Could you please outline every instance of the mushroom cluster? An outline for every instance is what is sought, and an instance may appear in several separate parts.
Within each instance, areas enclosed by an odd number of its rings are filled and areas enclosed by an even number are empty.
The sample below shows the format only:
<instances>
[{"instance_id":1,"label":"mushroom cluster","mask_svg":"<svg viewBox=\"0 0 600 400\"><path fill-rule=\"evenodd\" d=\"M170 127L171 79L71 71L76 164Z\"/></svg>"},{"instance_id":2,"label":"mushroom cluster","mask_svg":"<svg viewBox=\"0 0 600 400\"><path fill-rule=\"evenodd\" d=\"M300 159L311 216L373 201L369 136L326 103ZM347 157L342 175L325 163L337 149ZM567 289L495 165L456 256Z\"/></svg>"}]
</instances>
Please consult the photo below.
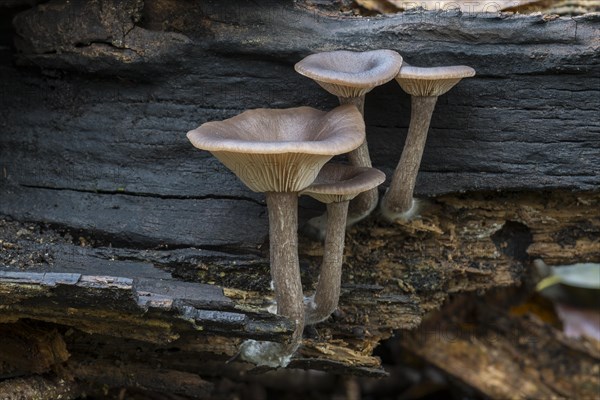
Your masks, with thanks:
<instances>
[{"instance_id":1,"label":"mushroom cluster","mask_svg":"<svg viewBox=\"0 0 600 400\"><path fill-rule=\"evenodd\" d=\"M312 79L327 91L338 97L340 104L354 104L364 117L364 107L366 94L376 87L388 82L395 78L402 65L402 58L397 52L390 50L376 50L363 52L341 51L326 52L309 55L295 65L295 70L299 73ZM378 190L374 188L359 194L352 203L351 209L347 219L347 226L351 226L365 218L378 206ZM372 167L366 138L361 146L348 154L348 158L352 165L360 167ZM308 224L316 233L316 237L324 238L326 215L309 220Z\"/></svg>"},{"instance_id":2,"label":"mushroom cluster","mask_svg":"<svg viewBox=\"0 0 600 400\"><path fill-rule=\"evenodd\" d=\"M253 191L265 193L269 217L270 266L277 305L277 313L290 319L296 325L290 342L286 344L248 340L241 345L240 357L255 364L273 367L286 366L300 343L305 322L304 298L301 284L297 242L297 213L299 192L303 191L317 179L319 172L326 162L336 155L346 153L360 146L365 141L365 125L361 114L354 105L342 105L329 112L303 107L280 110L272 109L249 110L224 121L208 122L186 134L194 146L210 152L235 174ZM378 178L376 183L367 185L368 190L383 180ZM323 288L325 292L329 293L337 289ZM340 223L345 229L345 220ZM340 283L330 282L337 287Z\"/></svg>"},{"instance_id":3,"label":"mushroom cluster","mask_svg":"<svg viewBox=\"0 0 600 400\"><path fill-rule=\"evenodd\" d=\"M391 221L414 214L413 192L428 129L437 98L449 90L463 78L473 76L475 71L469 67L418 68L407 65L396 51L376 50L363 52L335 51L310 55L295 65L296 71L314 80L328 92L338 97L341 105L328 112L308 107L249 110L226 120L206 122L186 135L195 147L210 152L236 175L252 191L265 193L269 220L270 266L278 314L287 318L294 324L294 330L288 343L248 340L241 344L239 357L255 364L274 368L287 366L301 342L304 326L326 320L337 308L340 295L345 233L347 227L367 217L378 205L378 186L385 181L385 174L372 167L366 140L364 117L364 96L374 88L395 78L403 89L412 96L411 122L403 152L389 188L381 204L382 215ZM315 292L311 297L304 297L300 276L298 249L298 199L299 195L308 195L327 205L326 213L308 222L324 240L324 253ZM346 153L351 165L326 164L332 157Z\"/></svg>"}]
</instances>

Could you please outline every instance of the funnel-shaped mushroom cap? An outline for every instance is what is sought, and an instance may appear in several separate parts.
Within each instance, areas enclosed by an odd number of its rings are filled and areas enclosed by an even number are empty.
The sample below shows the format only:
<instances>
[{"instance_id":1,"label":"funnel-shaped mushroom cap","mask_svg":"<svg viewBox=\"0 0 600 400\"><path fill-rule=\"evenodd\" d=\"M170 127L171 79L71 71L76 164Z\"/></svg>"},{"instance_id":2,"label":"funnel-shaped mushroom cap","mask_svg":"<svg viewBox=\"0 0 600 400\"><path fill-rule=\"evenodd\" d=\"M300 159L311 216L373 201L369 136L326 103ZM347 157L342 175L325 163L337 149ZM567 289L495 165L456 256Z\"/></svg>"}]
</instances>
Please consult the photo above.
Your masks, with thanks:
<instances>
[{"instance_id":1,"label":"funnel-shaped mushroom cap","mask_svg":"<svg viewBox=\"0 0 600 400\"><path fill-rule=\"evenodd\" d=\"M363 52L341 51L326 52L309 55L295 65L295 71L314 80L327 91L339 97L358 97L364 95L375 87L383 84L391 80L397 75L402 63L402 58L397 52L390 50L376 50Z\"/></svg>"},{"instance_id":2,"label":"funnel-shaped mushroom cap","mask_svg":"<svg viewBox=\"0 0 600 400\"><path fill-rule=\"evenodd\" d=\"M330 164L326 164L319 173L315 181L308 187L301 192L302 195L308 195L323 203L329 203L347 201L351 200L359 194L372 189L376 187L385 181L385 174L377 169L369 167L358 167L346 165Z\"/></svg>"},{"instance_id":3,"label":"funnel-shaped mushroom cap","mask_svg":"<svg viewBox=\"0 0 600 400\"><path fill-rule=\"evenodd\" d=\"M258 192L298 192L312 183L323 165L335 155L346 153L358 147L365 139L365 127L361 114L354 105L343 105L329 112L320 111L309 107L304 107L285 109L258 109L246 111L232 118L222 121L205 123L198 128L187 133L187 137L195 147L209 151L226 166L232 170L251 190Z\"/></svg>"},{"instance_id":4,"label":"funnel-shaped mushroom cap","mask_svg":"<svg viewBox=\"0 0 600 400\"><path fill-rule=\"evenodd\" d=\"M461 79L474 76L476 71L472 68L467 66L425 67L415 67L404 63L399 73L395 78L405 92L413 96L419 96L423 97L434 96L436 97L444 94L457 84Z\"/></svg>"}]
</instances>

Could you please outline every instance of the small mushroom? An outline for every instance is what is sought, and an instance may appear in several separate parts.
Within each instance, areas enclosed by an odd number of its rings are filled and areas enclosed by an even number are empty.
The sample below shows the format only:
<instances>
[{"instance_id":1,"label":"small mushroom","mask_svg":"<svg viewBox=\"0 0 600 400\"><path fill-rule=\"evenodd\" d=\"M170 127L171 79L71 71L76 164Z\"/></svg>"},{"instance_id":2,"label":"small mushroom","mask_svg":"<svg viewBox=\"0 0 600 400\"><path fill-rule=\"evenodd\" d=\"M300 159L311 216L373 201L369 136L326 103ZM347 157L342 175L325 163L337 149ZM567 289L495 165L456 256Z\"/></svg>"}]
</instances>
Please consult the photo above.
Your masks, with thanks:
<instances>
[{"instance_id":1,"label":"small mushroom","mask_svg":"<svg viewBox=\"0 0 600 400\"><path fill-rule=\"evenodd\" d=\"M374 88L391 80L397 75L402 63L402 57L396 52L392 50L380 50L357 52L340 50L309 55L295 65L295 70L299 73L312 79L330 93L338 97L340 104L354 104L364 116L364 109L365 95ZM378 191L374 189L361 194L352 202L348 219L348 227L368 216L376 207L378 203ZM366 140L362 145L347 155L353 166L372 167ZM323 218L318 217L308 222L319 231L321 237L323 232Z\"/></svg>"},{"instance_id":2,"label":"small mushroom","mask_svg":"<svg viewBox=\"0 0 600 400\"><path fill-rule=\"evenodd\" d=\"M244 342L240 350L240 357L255 364L273 367L286 366L301 341L304 324L304 308L297 247L297 211L298 193L313 182L322 166L335 155L346 153L359 146L364 140L364 123L359 112L352 105L345 105L328 112L305 107L280 110L268 109L249 110L225 121L207 122L186 135L195 147L209 151L240 178L252 191L265 193L269 217L270 260L272 277L279 315L285 316L295 323L295 330L289 343L260 342L251 340Z\"/></svg>"},{"instance_id":3,"label":"small mushroom","mask_svg":"<svg viewBox=\"0 0 600 400\"><path fill-rule=\"evenodd\" d=\"M305 320L307 325L321 322L330 316L337 309L340 293L346 222L349 201L361 193L375 188L385 181L385 174L377 169L368 167L355 167L346 165L326 164L321 170L314 183L302 191L301 195L308 195L327 205L327 221L323 260L315 293L307 302Z\"/></svg>"},{"instance_id":4,"label":"small mushroom","mask_svg":"<svg viewBox=\"0 0 600 400\"><path fill-rule=\"evenodd\" d=\"M432 116L438 97L444 94L457 84L462 78L475 76L475 70L467 66L454 66L425 68L410 66L404 62L396 79L404 91L411 95L411 117L408 134L400 160L392 177L390 187L382 199L381 210L384 217L391 221L402 219L408 220L418 214L417 205L413 198L413 194L417 176Z\"/></svg>"}]
</instances>

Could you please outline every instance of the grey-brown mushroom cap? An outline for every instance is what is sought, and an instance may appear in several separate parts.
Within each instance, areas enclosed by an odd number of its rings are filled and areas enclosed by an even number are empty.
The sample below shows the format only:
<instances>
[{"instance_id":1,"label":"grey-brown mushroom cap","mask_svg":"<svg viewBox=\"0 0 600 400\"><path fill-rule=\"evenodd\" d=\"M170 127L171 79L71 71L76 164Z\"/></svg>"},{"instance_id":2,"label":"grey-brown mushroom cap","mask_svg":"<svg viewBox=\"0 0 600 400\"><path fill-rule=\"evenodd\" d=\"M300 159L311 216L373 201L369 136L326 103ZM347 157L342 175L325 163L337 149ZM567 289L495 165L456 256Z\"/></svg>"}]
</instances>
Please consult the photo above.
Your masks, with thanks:
<instances>
[{"instance_id":1,"label":"grey-brown mushroom cap","mask_svg":"<svg viewBox=\"0 0 600 400\"><path fill-rule=\"evenodd\" d=\"M365 94L372 89L393 79L398 73L402 64L402 57L396 52L392 50L378 50L359 52L341 50L312 54L295 64L295 71L314 80L331 93L340 97L357 97Z\"/></svg>"},{"instance_id":2,"label":"grey-brown mushroom cap","mask_svg":"<svg viewBox=\"0 0 600 400\"><path fill-rule=\"evenodd\" d=\"M322 168L314 182L300 193L302 195L308 195L326 204L334 202L348 201L351 200L359 194L377 187L385 181L385 174L381 171L375 168L369 167L359 167L347 165L335 164L326 164Z\"/></svg>"},{"instance_id":3,"label":"grey-brown mushroom cap","mask_svg":"<svg viewBox=\"0 0 600 400\"><path fill-rule=\"evenodd\" d=\"M473 68L466 66L426 67L416 67L404 63L396 77L396 79L404 91L413 96L439 96L444 94L457 84L462 78L472 77L477 73Z\"/></svg>"},{"instance_id":4,"label":"grey-brown mushroom cap","mask_svg":"<svg viewBox=\"0 0 600 400\"><path fill-rule=\"evenodd\" d=\"M209 151L240 178L252 190L258 192L298 192L311 184L324 164L335 155L346 153L360 146L365 138L365 126L361 114L354 105L345 105L328 112L321 111L308 107L303 107L280 110L276 109L258 109L246 111L235 117L222 121L205 123L198 128L188 132L187 136L195 147Z\"/></svg>"},{"instance_id":5,"label":"grey-brown mushroom cap","mask_svg":"<svg viewBox=\"0 0 600 400\"><path fill-rule=\"evenodd\" d=\"M248 110L227 120L207 122L187 133L187 137L195 147L212 152L234 152L250 154L270 154L299 153L331 156L346 153L356 148L365 140L365 124L359 111L352 105L344 105L327 112L308 107L281 109L260 109Z\"/></svg>"}]
</instances>

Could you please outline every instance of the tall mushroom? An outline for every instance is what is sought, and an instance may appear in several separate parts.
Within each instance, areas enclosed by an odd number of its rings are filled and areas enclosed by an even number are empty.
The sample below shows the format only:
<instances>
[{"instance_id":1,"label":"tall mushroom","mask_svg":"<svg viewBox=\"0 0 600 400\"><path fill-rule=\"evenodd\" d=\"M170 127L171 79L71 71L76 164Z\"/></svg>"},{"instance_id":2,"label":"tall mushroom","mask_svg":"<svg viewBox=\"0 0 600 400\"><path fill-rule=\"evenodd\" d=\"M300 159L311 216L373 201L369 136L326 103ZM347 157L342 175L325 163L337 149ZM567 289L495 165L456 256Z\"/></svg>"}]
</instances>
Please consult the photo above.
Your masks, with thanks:
<instances>
[{"instance_id":1,"label":"tall mushroom","mask_svg":"<svg viewBox=\"0 0 600 400\"><path fill-rule=\"evenodd\" d=\"M337 308L340 294L344 244L345 238L346 219L349 201L361 193L374 189L385 181L385 174L377 169L368 167L355 167L346 165L326 164L321 170L314 183L302 191L301 195L308 195L322 202L327 204L327 224L323 258L316 290L313 296L308 300L305 318L307 326L324 320Z\"/></svg>"},{"instance_id":2,"label":"tall mushroom","mask_svg":"<svg viewBox=\"0 0 600 400\"><path fill-rule=\"evenodd\" d=\"M414 188L432 116L438 97L444 94L457 84L462 78L475 76L475 70L467 66L453 66L424 68L411 66L404 62L396 79L404 91L411 95L411 117L408 134L400 160L392 177L390 186L381 202L381 210L384 217L391 221L399 219L411 219L418 211L413 196Z\"/></svg>"},{"instance_id":3,"label":"tall mushroom","mask_svg":"<svg viewBox=\"0 0 600 400\"><path fill-rule=\"evenodd\" d=\"M365 95L374 88L391 80L397 75L402 63L402 57L396 52L392 50L380 50L357 52L340 50L309 55L295 65L295 70L299 73L312 79L327 91L338 97L340 104L354 104L364 116L364 109ZM352 201L348 218L348 227L368 216L376 207L378 203L378 193L375 188L358 196ZM372 166L366 139L362 145L348 155L350 161L354 166L367 167ZM324 217L318 217L308 222L321 233L322 237Z\"/></svg>"},{"instance_id":4,"label":"tall mushroom","mask_svg":"<svg viewBox=\"0 0 600 400\"><path fill-rule=\"evenodd\" d=\"M285 316L296 324L290 343L284 345L271 342L246 341L242 346L240 354L241 358L256 364L274 367L286 366L301 341L304 322L304 308L297 247L297 205L298 193L313 182L322 166L333 156L351 151L364 141L364 123L360 113L351 104L326 112L307 107L280 110L268 109L249 110L225 121L207 122L186 135L195 147L209 151L240 178L252 191L265 193L269 217L270 259L272 276L279 315Z\"/></svg>"}]
</instances>

